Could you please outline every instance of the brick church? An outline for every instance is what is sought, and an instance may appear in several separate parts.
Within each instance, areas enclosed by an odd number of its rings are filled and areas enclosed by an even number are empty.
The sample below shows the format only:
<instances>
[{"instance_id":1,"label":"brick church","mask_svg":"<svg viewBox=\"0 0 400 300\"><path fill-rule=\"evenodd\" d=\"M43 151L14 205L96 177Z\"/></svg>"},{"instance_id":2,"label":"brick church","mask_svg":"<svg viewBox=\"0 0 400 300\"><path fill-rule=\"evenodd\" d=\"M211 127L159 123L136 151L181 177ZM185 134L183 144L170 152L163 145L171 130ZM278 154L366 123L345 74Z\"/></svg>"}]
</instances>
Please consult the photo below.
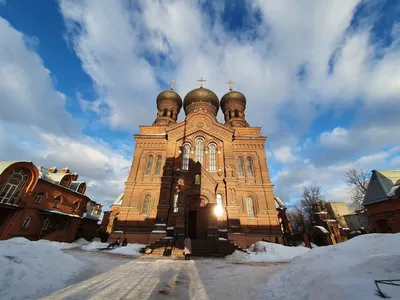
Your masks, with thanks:
<instances>
[{"instance_id":1,"label":"brick church","mask_svg":"<svg viewBox=\"0 0 400 300\"><path fill-rule=\"evenodd\" d=\"M222 97L221 102L213 91L203 87L204 80L200 80L200 86L187 94L183 101L173 88L162 92L157 97L157 117L151 126L140 126L140 133L135 135L136 145L130 171L125 190L112 205L108 228L110 239L127 238L130 243L152 244L169 237L181 241L187 234L194 241L228 241L243 247L247 247L256 241L262 240L283 243L283 233L287 227L287 220L282 212L282 202L275 199L266 161L265 145L266 137L260 135L261 127L251 127L245 117L246 109L246 98L241 92L231 90ZM177 122L178 114L183 106L186 117L183 121ZM217 114L221 108L225 122L221 123L217 121Z\"/></svg>"}]
</instances>

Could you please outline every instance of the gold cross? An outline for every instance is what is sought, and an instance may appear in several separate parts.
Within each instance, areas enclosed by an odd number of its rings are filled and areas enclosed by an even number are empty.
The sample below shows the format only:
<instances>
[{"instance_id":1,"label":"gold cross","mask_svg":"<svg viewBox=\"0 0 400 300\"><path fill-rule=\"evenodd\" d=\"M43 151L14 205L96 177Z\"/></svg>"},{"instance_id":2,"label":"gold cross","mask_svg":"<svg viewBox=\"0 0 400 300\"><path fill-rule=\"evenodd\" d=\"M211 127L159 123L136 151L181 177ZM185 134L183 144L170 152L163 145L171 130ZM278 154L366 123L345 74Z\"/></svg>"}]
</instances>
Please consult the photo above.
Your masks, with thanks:
<instances>
[{"instance_id":1,"label":"gold cross","mask_svg":"<svg viewBox=\"0 0 400 300\"><path fill-rule=\"evenodd\" d=\"M229 84L229 90L232 91L233 89L232 84L236 83L230 80L229 81L225 83Z\"/></svg>"},{"instance_id":2,"label":"gold cross","mask_svg":"<svg viewBox=\"0 0 400 300\"><path fill-rule=\"evenodd\" d=\"M205 82L207 81L203 79L203 78L202 76L200 80L196 80L200 82L200 87L203 87L203 82Z\"/></svg>"},{"instance_id":3,"label":"gold cross","mask_svg":"<svg viewBox=\"0 0 400 300\"><path fill-rule=\"evenodd\" d=\"M169 82L168 82L170 85L170 90L173 91L174 90L174 86L176 83L176 81L172 80Z\"/></svg>"}]
</instances>

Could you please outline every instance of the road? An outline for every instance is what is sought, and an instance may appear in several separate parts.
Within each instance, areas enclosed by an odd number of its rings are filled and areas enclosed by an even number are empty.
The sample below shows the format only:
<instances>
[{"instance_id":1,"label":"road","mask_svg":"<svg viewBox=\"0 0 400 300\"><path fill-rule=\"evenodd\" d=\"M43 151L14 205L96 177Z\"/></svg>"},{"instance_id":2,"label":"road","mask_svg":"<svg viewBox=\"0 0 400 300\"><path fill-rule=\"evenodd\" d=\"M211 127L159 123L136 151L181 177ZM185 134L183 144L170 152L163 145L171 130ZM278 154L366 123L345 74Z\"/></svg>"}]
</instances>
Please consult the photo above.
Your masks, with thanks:
<instances>
[{"instance_id":1,"label":"road","mask_svg":"<svg viewBox=\"0 0 400 300\"><path fill-rule=\"evenodd\" d=\"M98 256L105 254L97 253L70 253L78 258L98 264L97 269L97 275L82 281L83 277L89 274L76 278L76 282L44 299L159 299L264 299L259 288L266 283L269 277L285 267L286 263L234 263L219 259L194 259L189 261L160 258L161 259L143 257L127 261L118 261L119 266L110 269L112 262L108 261L108 266L102 269L110 270L101 274L102 264ZM118 259L127 260L127 258L115 258Z\"/></svg>"}]
</instances>

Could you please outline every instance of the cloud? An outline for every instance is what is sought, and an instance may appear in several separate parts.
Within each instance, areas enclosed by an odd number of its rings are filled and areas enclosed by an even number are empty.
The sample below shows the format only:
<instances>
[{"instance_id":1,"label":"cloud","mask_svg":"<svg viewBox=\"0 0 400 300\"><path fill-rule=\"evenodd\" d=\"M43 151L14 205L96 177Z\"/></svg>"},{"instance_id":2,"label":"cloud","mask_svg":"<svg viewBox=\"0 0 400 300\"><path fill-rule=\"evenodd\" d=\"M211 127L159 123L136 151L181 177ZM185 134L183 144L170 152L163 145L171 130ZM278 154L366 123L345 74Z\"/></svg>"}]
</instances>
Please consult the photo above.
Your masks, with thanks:
<instances>
[{"instance_id":1,"label":"cloud","mask_svg":"<svg viewBox=\"0 0 400 300\"><path fill-rule=\"evenodd\" d=\"M297 160L295 156L293 155L291 147L285 146L274 150L274 158L278 161L285 164L286 163L292 163L296 161Z\"/></svg>"}]
</instances>

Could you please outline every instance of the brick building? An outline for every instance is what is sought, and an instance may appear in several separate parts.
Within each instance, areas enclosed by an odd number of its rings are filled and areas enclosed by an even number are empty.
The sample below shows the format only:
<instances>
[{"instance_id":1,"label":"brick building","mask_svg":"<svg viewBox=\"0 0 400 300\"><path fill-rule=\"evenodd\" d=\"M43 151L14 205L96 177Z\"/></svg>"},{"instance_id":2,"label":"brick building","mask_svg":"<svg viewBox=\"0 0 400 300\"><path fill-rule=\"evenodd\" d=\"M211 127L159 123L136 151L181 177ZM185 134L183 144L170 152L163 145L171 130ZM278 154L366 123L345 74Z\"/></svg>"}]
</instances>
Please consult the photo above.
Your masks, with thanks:
<instances>
[{"instance_id":1,"label":"brick building","mask_svg":"<svg viewBox=\"0 0 400 300\"><path fill-rule=\"evenodd\" d=\"M124 193L119 196L111 207L112 211L108 228L111 233L110 240L125 237L131 242L148 244L164 238L168 234L180 241L187 234L194 240L209 242L228 239L243 247L247 247L256 241L262 240L283 243L283 233L281 229L282 217L278 220L278 212L268 171L264 145L267 138L260 134L261 127L251 127L245 119L246 98L243 94L232 89L219 100L215 93L201 86L189 92L183 102L178 94L171 89L160 93L157 98L157 116L152 126L140 126L140 133L135 135L136 145L131 168ZM225 119L224 123L217 122L216 115L221 107ZM183 106L186 116L184 120L177 123L177 116ZM281 207L280 214L285 211Z\"/></svg>"},{"instance_id":2,"label":"brick building","mask_svg":"<svg viewBox=\"0 0 400 300\"><path fill-rule=\"evenodd\" d=\"M373 170L366 194L363 201L363 205L367 211L372 228L376 230L379 233L391 233L400 232L400 170Z\"/></svg>"},{"instance_id":3,"label":"brick building","mask_svg":"<svg viewBox=\"0 0 400 300\"><path fill-rule=\"evenodd\" d=\"M56 241L71 242L75 239L79 228L88 231L93 227L93 222L97 227L97 222L101 212L101 206L85 195L86 189L86 183L78 180L78 174L70 172L68 168L63 169L58 172L56 168L47 169L39 166L35 166L32 162L16 161L0 161L0 239L6 239L14 237L24 237L31 240L46 239Z\"/></svg>"}]
</instances>

